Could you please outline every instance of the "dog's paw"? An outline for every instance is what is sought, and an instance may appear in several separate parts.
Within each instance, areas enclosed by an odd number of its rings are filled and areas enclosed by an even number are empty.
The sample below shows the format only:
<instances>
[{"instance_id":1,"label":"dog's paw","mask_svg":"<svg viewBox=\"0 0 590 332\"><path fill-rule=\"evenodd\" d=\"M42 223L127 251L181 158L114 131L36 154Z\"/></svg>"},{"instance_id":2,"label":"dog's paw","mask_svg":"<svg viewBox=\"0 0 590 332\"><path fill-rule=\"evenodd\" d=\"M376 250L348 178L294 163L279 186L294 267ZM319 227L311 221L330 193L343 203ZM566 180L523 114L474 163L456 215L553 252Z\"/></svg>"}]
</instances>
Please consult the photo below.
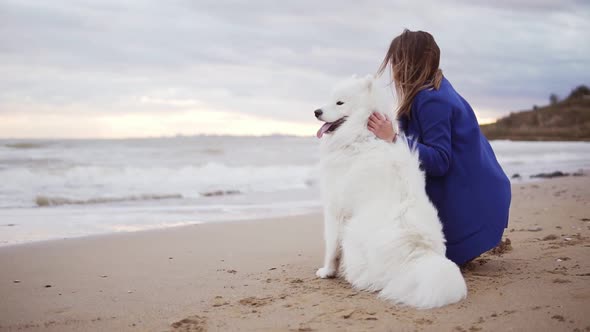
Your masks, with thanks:
<instances>
[{"instance_id":1,"label":"dog's paw","mask_svg":"<svg viewBox=\"0 0 590 332\"><path fill-rule=\"evenodd\" d=\"M316 273L316 276L323 279L328 278L332 278L336 276L336 272L334 269L330 269L326 267L321 267L323 268L318 269Z\"/></svg>"}]
</instances>

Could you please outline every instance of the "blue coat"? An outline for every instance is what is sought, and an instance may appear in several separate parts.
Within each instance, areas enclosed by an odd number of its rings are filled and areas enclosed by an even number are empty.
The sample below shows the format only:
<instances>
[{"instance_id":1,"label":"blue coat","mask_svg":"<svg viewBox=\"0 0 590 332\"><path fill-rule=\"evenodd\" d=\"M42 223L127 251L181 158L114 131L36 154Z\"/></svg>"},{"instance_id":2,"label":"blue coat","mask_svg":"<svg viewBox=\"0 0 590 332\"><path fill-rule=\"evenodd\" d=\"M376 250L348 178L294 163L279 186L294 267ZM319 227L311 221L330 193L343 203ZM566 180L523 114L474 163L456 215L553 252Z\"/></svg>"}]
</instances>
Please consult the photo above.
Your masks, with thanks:
<instances>
[{"instance_id":1,"label":"blue coat","mask_svg":"<svg viewBox=\"0 0 590 332\"><path fill-rule=\"evenodd\" d=\"M422 167L426 174L426 191L431 201L437 208L447 242L446 256L457 264L462 264L497 246L508 223L511 194L510 182L500 166L488 141L481 132L474 112L468 103L458 94L447 80L443 79L440 90L431 89L420 91L413 101L410 117L400 117L400 126L411 144L416 144Z\"/></svg>"}]
</instances>

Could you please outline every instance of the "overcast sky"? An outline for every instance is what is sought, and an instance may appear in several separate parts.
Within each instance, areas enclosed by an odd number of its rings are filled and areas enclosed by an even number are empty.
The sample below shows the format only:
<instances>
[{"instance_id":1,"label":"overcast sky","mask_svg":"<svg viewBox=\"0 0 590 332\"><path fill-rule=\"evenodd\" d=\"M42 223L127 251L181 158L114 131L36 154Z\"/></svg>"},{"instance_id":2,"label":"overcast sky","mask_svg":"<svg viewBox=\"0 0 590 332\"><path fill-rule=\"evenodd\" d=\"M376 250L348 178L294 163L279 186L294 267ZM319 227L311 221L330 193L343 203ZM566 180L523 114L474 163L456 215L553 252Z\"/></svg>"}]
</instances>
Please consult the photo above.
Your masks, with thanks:
<instances>
[{"instance_id":1,"label":"overcast sky","mask_svg":"<svg viewBox=\"0 0 590 332\"><path fill-rule=\"evenodd\" d=\"M352 74L375 73L391 40L405 28L432 32L442 50L441 68L453 85L471 104L483 121L547 102L551 92L564 96L577 85L590 83L590 1L513 1L414 1L409 4L404 1L262 1L178 0L160 1L118 0L76 1L0 0L0 137L115 137L206 134L260 134L279 133L313 135L318 124L312 117L312 111L323 102L335 82Z\"/></svg>"}]
</instances>

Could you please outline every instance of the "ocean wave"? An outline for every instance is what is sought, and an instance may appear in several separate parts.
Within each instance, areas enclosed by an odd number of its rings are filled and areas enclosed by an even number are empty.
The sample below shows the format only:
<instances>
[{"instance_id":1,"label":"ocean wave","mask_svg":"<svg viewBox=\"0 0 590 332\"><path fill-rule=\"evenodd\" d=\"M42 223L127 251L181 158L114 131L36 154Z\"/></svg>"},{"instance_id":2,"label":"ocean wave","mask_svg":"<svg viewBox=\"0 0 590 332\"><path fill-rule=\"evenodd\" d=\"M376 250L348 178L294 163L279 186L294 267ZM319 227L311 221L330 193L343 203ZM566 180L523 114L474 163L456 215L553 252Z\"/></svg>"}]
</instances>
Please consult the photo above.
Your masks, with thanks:
<instances>
[{"instance_id":1,"label":"ocean wave","mask_svg":"<svg viewBox=\"0 0 590 332\"><path fill-rule=\"evenodd\" d=\"M0 177L3 181L0 191L0 208L27 206L48 206L74 204L95 204L135 200L162 199L157 196L141 196L142 193L175 193L185 199L197 199L205 197L217 197L237 194L246 196L252 193L266 193L293 190L308 189L313 186L316 170L315 165L230 165L212 162L200 164L196 162L191 165L152 165L148 163L144 165L104 165L96 164L92 165L72 164L59 167L49 164L45 166L28 164L10 165L6 168L0 167Z\"/></svg>"},{"instance_id":2,"label":"ocean wave","mask_svg":"<svg viewBox=\"0 0 590 332\"><path fill-rule=\"evenodd\" d=\"M4 144L5 147L16 149L30 149L43 148L46 144L41 143L23 142L20 142L16 143L12 143Z\"/></svg>"},{"instance_id":3,"label":"ocean wave","mask_svg":"<svg viewBox=\"0 0 590 332\"><path fill-rule=\"evenodd\" d=\"M209 155L220 155L224 154L224 150L221 148L207 148L200 150L201 153Z\"/></svg>"},{"instance_id":4,"label":"ocean wave","mask_svg":"<svg viewBox=\"0 0 590 332\"><path fill-rule=\"evenodd\" d=\"M237 190L216 190L212 191L204 192L200 193L200 194L205 197L223 196L232 195L241 194L241 192Z\"/></svg>"},{"instance_id":5,"label":"ocean wave","mask_svg":"<svg viewBox=\"0 0 590 332\"><path fill-rule=\"evenodd\" d=\"M180 194L167 194L163 195L151 194L144 194L140 195L134 195L119 197L105 197L85 199L73 199L61 197L40 195L36 196L35 201L36 205L40 207L70 205L85 205L109 203L117 202L140 201L171 199L180 199L184 197Z\"/></svg>"},{"instance_id":6,"label":"ocean wave","mask_svg":"<svg viewBox=\"0 0 590 332\"><path fill-rule=\"evenodd\" d=\"M3 169L11 168L15 169L20 167L29 168L46 169L61 168L65 168L69 167L74 166L73 164L63 160L56 158L33 158L29 157L25 158L4 158L0 157L0 168L5 168Z\"/></svg>"}]
</instances>

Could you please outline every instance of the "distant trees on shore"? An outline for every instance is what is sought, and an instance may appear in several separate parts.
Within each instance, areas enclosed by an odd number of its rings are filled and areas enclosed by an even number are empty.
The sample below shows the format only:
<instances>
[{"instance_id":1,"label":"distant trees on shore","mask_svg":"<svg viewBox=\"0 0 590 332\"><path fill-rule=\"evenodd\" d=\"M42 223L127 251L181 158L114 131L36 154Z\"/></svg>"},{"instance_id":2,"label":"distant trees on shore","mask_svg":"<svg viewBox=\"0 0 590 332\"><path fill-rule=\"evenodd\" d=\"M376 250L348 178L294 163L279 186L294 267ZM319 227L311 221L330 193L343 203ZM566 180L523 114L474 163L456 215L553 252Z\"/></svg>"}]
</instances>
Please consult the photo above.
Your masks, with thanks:
<instances>
[{"instance_id":1,"label":"distant trees on shore","mask_svg":"<svg viewBox=\"0 0 590 332\"><path fill-rule=\"evenodd\" d=\"M532 110L517 112L513 112L491 124L481 125L480 127L485 136L489 139L530 140L561 141L590 141L590 88L584 84L573 89L566 98L561 98L553 92L549 97L549 105L540 106L533 105Z\"/></svg>"},{"instance_id":2,"label":"distant trees on shore","mask_svg":"<svg viewBox=\"0 0 590 332\"><path fill-rule=\"evenodd\" d=\"M582 98L585 96L590 96L590 88L587 87L589 86L584 85L580 85L572 90L568 97L565 99L576 98ZM549 99L550 105L554 105L558 103L560 99L558 95L554 93L550 94ZM537 109L538 107L539 106L535 105L534 104L533 109Z\"/></svg>"},{"instance_id":3,"label":"distant trees on shore","mask_svg":"<svg viewBox=\"0 0 590 332\"><path fill-rule=\"evenodd\" d=\"M572 91L568 97L569 98L582 98L585 96L590 96L590 88L584 85L580 85L573 90Z\"/></svg>"}]
</instances>

